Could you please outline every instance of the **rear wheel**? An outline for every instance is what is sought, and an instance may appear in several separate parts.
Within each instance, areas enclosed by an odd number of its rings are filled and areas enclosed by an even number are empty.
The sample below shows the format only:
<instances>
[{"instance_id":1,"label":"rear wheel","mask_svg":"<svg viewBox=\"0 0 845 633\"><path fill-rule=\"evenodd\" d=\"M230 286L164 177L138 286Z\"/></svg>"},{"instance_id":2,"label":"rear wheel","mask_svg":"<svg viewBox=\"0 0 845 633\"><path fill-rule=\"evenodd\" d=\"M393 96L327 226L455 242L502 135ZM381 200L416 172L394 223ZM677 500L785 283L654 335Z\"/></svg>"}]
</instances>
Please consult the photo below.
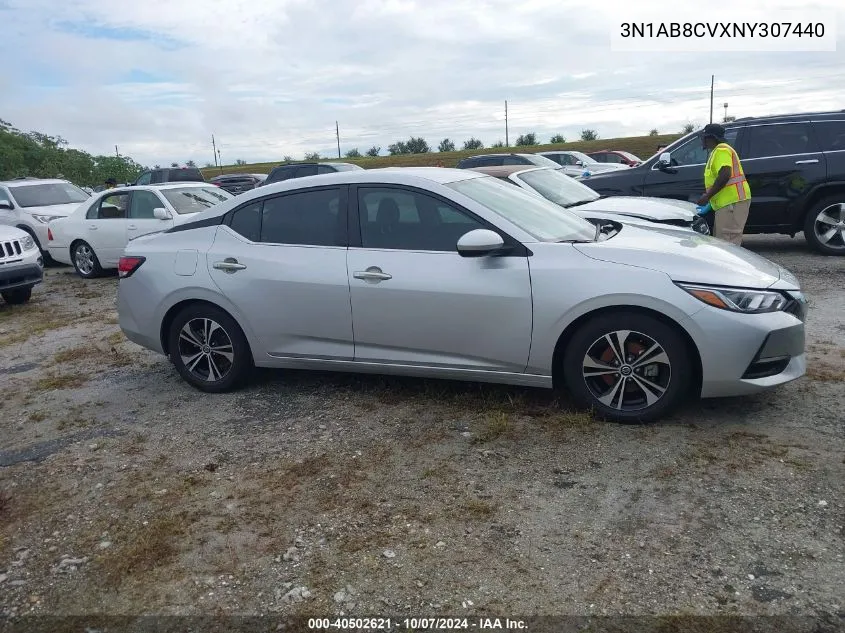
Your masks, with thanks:
<instances>
[{"instance_id":1,"label":"rear wheel","mask_svg":"<svg viewBox=\"0 0 845 633\"><path fill-rule=\"evenodd\" d=\"M208 392L223 392L236 388L247 376L252 366L251 354L246 338L235 320L219 308L205 304L196 304L184 308L172 321L168 335L168 348L170 358L183 379L196 388Z\"/></svg>"},{"instance_id":2,"label":"rear wheel","mask_svg":"<svg viewBox=\"0 0 845 633\"><path fill-rule=\"evenodd\" d=\"M7 304L14 305L19 305L27 302L30 300L32 292L32 286L22 288L18 288L2 292L2 298Z\"/></svg>"},{"instance_id":3,"label":"rear wheel","mask_svg":"<svg viewBox=\"0 0 845 633\"><path fill-rule=\"evenodd\" d=\"M588 321L573 335L565 352L562 367L565 383L579 405L593 409L598 417L619 422L642 422L656 420L674 409L688 393L691 380L692 367L683 338L676 329L652 317L637 313L621 312L602 315Z\"/></svg>"},{"instance_id":4,"label":"rear wheel","mask_svg":"<svg viewBox=\"0 0 845 633\"><path fill-rule=\"evenodd\" d=\"M816 250L827 255L845 255L845 193L821 199L808 213L805 221L804 230L805 239Z\"/></svg>"},{"instance_id":5,"label":"rear wheel","mask_svg":"<svg viewBox=\"0 0 845 633\"><path fill-rule=\"evenodd\" d=\"M78 275L84 278L89 279L98 277L102 275L103 271L96 255L92 247L85 241L80 240L73 243L71 247L71 258L74 267Z\"/></svg>"}]
</instances>

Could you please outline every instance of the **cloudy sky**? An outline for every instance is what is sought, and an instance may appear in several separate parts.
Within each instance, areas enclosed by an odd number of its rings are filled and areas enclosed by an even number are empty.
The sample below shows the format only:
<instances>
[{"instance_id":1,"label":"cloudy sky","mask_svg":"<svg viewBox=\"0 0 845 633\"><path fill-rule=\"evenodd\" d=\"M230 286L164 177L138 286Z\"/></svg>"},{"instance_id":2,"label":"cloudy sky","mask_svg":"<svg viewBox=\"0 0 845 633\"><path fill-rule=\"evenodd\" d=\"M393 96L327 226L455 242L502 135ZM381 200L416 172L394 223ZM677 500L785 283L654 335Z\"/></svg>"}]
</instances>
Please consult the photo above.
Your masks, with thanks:
<instances>
[{"instance_id":1,"label":"cloudy sky","mask_svg":"<svg viewBox=\"0 0 845 633\"><path fill-rule=\"evenodd\" d=\"M650 6L649 20L670 3L660 0L185 0L0 0L0 91L0 117L19 128L65 137L72 145L93 153L119 152L147 165L186 161L213 162L210 136L214 133L224 163L266 161L318 151L324 156L336 156L335 121L339 121L342 150L379 146L421 135L434 147L445 136L459 143L474 135L488 144L504 139L504 100L508 100L511 143L518 134L534 131L543 141L556 132L575 139L583 127L595 128L603 138L679 130L685 122L707 123L711 72L716 75L716 115L744 115L845 108L845 37L836 33L836 52L619 52L611 49L611 33L625 17ZM743 0L746 10L764 20L776 14L777 6L798 9L810 20L816 10L826 10L828 33L834 33L831 14L845 25L845 3L840 0ZM688 5L687 18L730 21L735 4L679 0L670 6Z\"/></svg>"}]
</instances>

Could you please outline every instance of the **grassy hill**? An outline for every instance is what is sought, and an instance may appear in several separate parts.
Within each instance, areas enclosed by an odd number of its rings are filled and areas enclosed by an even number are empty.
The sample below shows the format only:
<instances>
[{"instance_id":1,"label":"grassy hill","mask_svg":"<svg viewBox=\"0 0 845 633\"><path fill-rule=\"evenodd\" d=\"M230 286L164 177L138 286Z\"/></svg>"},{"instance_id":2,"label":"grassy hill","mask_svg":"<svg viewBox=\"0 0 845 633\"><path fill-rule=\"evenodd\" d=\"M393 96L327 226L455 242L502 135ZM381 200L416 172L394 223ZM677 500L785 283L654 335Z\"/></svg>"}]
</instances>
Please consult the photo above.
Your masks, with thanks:
<instances>
[{"instance_id":1,"label":"grassy hill","mask_svg":"<svg viewBox=\"0 0 845 633\"><path fill-rule=\"evenodd\" d=\"M654 136L630 137L541 145L522 147L511 147L507 151L531 153L554 150L575 150L585 152L607 149L627 151L645 159L654 154L658 145L667 145L680 137L679 133ZM445 167L454 167L461 158L483 153L502 152L504 148L487 148L482 150L460 151L443 153L435 152L424 154L416 154L348 159L324 158L324 161L342 161L356 164L366 169L387 167L436 166L441 160ZM207 179L221 173L268 173L274 167L281 163L281 158L279 161L244 165L230 165L219 168L214 167L201 169Z\"/></svg>"}]
</instances>

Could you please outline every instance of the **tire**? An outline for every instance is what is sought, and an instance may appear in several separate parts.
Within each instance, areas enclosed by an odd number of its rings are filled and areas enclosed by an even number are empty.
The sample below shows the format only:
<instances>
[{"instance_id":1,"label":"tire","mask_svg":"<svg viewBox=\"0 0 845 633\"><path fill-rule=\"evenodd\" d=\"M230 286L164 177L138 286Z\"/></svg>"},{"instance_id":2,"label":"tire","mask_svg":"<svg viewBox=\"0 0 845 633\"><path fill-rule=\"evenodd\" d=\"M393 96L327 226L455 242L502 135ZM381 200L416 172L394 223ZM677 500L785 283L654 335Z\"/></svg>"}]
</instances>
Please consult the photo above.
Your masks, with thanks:
<instances>
[{"instance_id":1,"label":"tire","mask_svg":"<svg viewBox=\"0 0 845 633\"><path fill-rule=\"evenodd\" d=\"M845 255L845 191L843 193L823 198L812 207L805 218L804 229L804 235L807 242L814 250L826 255ZM833 231L825 242L824 234Z\"/></svg>"},{"instance_id":2,"label":"tire","mask_svg":"<svg viewBox=\"0 0 845 633\"><path fill-rule=\"evenodd\" d=\"M633 312L618 312L600 315L588 321L574 333L564 353L561 368L565 384L579 406L593 410L597 418L624 423L632 423L654 421L668 414L689 394L693 369L684 339L677 329L649 316ZM617 367L611 364L619 358L607 337L617 344L624 344L627 358Z\"/></svg>"},{"instance_id":3,"label":"tire","mask_svg":"<svg viewBox=\"0 0 845 633\"><path fill-rule=\"evenodd\" d=\"M103 274L103 270L93 249L88 243L82 240L77 240L70 246L70 255L73 266L77 274L81 277L87 279L97 278Z\"/></svg>"},{"instance_id":4,"label":"tire","mask_svg":"<svg viewBox=\"0 0 845 633\"><path fill-rule=\"evenodd\" d=\"M10 305L20 305L29 301L32 294L32 286L27 286L29 287L17 288L2 292L2 297L5 302Z\"/></svg>"},{"instance_id":5,"label":"tire","mask_svg":"<svg viewBox=\"0 0 845 633\"><path fill-rule=\"evenodd\" d=\"M195 304L186 307L173 318L168 334L168 347L170 359L183 379L194 387L202 391L214 393L229 391L240 385L248 376L252 368L252 358L248 343L238 323L220 308L206 304ZM210 337L212 346L207 346Z\"/></svg>"}]
</instances>

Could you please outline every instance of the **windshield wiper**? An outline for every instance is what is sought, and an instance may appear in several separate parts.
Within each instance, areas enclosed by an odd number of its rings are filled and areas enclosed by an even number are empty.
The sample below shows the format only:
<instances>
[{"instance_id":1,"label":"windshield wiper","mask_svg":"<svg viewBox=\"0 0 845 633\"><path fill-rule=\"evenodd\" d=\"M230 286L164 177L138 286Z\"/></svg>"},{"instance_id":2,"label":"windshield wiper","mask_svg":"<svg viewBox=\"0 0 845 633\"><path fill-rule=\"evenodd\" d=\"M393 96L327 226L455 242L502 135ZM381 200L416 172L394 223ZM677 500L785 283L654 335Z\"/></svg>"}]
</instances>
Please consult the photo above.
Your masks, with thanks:
<instances>
[{"instance_id":1,"label":"windshield wiper","mask_svg":"<svg viewBox=\"0 0 845 633\"><path fill-rule=\"evenodd\" d=\"M590 199L582 200L568 204L565 208L570 208L587 204L594 201L599 198L595 198L597 199Z\"/></svg>"}]
</instances>

